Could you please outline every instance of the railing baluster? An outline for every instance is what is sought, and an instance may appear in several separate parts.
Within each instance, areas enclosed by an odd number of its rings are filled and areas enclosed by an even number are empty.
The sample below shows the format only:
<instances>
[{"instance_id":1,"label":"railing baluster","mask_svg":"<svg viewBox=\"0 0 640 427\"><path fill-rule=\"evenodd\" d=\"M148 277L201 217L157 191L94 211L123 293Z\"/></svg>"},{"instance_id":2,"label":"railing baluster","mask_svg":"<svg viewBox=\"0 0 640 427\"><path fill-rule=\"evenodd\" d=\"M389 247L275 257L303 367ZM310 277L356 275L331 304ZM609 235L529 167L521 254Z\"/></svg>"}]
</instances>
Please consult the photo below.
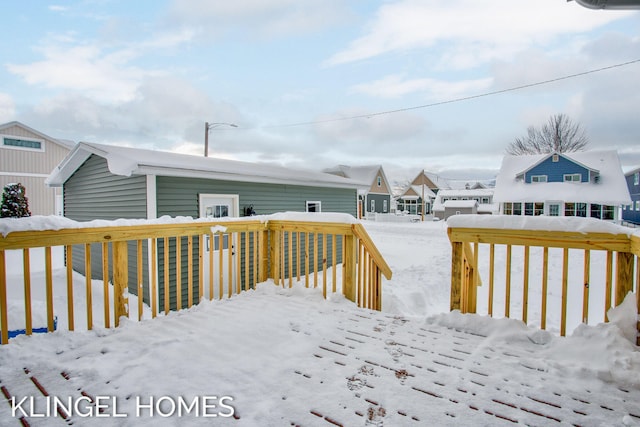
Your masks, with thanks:
<instances>
[{"instance_id":1,"label":"railing baluster","mask_svg":"<svg viewBox=\"0 0 640 427\"><path fill-rule=\"evenodd\" d=\"M489 265L489 287L488 308L488 312L489 316L493 316L493 308L494 286L494 278L495 256L495 244L490 244Z\"/></svg>"},{"instance_id":2,"label":"railing baluster","mask_svg":"<svg viewBox=\"0 0 640 427\"><path fill-rule=\"evenodd\" d=\"M214 239L214 235L210 232L208 235L208 241L209 249L208 247L209 255L209 300L213 300L214 296Z\"/></svg>"},{"instance_id":3,"label":"railing baluster","mask_svg":"<svg viewBox=\"0 0 640 427\"><path fill-rule=\"evenodd\" d=\"M85 279L86 299L87 321L87 329L91 331L93 326L92 307L92 292L91 253L91 244L86 242L85 247Z\"/></svg>"},{"instance_id":4,"label":"railing baluster","mask_svg":"<svg viewBox=\"0 0 640 427\"><path fill-rule=\"evenodd\" d=\"M157 300L158 292L157 269L157 247L156 249L157 239L153 237L150 241L151 251L151 275L150 288L151 302L152 318L155 318L157 315L157 306L158 302Z\"/></svg>"},{"instance_id":5,"label":"railing baluster","mask_svg":"<svg viewBox=\"0 0 640 427\"><path fill-rule=\"evenodd\" d=\"M524 250L523 285L523 292L522 315L522 320L526 325L528 322L528 305L529 283L529 261L530 247L525 245Z\"/></svg>"},{"instance_id":6,"label":"railing baluster","mask_svg":"<svg viewBox=\"0 0 640 427\"><path fill-rule=\"evenodd\" d=\"M5 254L5 250L0 250L0 344L8 344L8 317L7 310L8 312L7 301L7 284L6 275Z\"/></svg>"},{"instance_id":7,"label":"railing baluster","mask_svg":"<svg viewBox=\"0 0 640 427\"><path fill-rule=\"evenodd\" d=\"M68 327L68 331L74 331L74 313L73 282L73 278L72 245L66 245L65 248L66 277L67 293L67 305ZM25 271L25 280L27 279L27 275ZM30 298L30 294L28 298L30 304L31 296ZM25 292L25 297L27 300L27 296ZM26 252L29 249L25 249Z\"/></svg>"},{"instance_id":8,"label":"railing baluster","mask_svg":"<svg viewBox=\"0 0 640 427\"><path fill-rule=\"evenodd\" d=\"M199 234L198 237L198 298L196 303L200 303L205 298L204 283L204 242L205 238L203 234Z\"/></svg>"},{"instance_id":9,"label":"railing baluster","mask_svg":"<svg viewBox=\"0 0 640 427\"><path fill-rule=\"evenodd\" d=\"M219 299L222 299L224 295L224 254L223 256L224 250L223 251L224 246L223 243L224 239L224 235L222 233L218 233L218 264L219 294Z\"/></svg>"},{"instance_id":10,"label":"railing baluster","mask_svg":"<svg viewBox=\"0 0 640 427\"><path fill-rule=\"evenodd\" d=\"M314 288L317 288L318 284L318 267L319 269L318 260L319 255L320 257L320 252L319 233L314 233L314 243L315 247L314 254L314 264L313 268L314 274Z\"/></svg>"},{"instance_id":11,"label":"railing baluster","mask_svg":"<svg viewBox=\"0 0 640 427\"><path fill-rule=\"evenodd\" d=\"M192 307L193 303L193 236L189 235L187 238L187 289L187 301L186 308Z\"/></svg>"},{"instance_id":12,"label":"railing baluster","mask_svg":"<svg viewBox=\"0 0 640 427\"><path fill-rule=\"evenodd\" d=\"M103 303L104 315L104 322L105 328L110 328L110 304L108 294L109 296L109 268L108 259L109 261L108 252L108 243L104 242L102 245L102 265L103 287L103 293L105 296Z\"/></svg>"},{"instance_id":13,"label":"railing baluster","mask_svg":"<svg viewBox=\"0 0 640 427\"><path fill-rule=\"evenodd\" d=\"M549 248L544 246L543 251L542 279L542 290L541 313L541 329L546 329L546 318L547 306L548 284L548 262Z\"/></svg>"},{"instance_id":14,"label":"railing baluster","mask_svg":"<svg viewBox=\"0 0 640 427\"><path fill-rule=\"evenodd\" d=\"M29 249L25 248L23 251L23 274L25 306L25 314L26 334L31 336L32 332L32 312L31 289L30 256Z\"/></svg>"},{"instance_id":15,"label":"railing baluster","mask_svg":"<svg viewBox=\"0 0 640 427\"><path fill-rule=\"evenodd\" d=\"M139 322L141 319L142 321L144 292L143 291L143 249L142 240L137 240L137 282L138 318Z\"/></svg>"},{"instance_id":16,"label":"railing baluster","mask_svg":"<svg viewBox=\"0 0 640 427\"><path fill-rule=\"evenodd\" d=\"M244 257L245 261L244 276L244 290L250 289L249 280L250 259L249 252L250 246L249 231L245 231L244 234L245 241L244 248Z\"/></svg>"},{"instance_id":17,"label":"railing baluster","mask_svg":"<svg viewBox=\"0 0 640 427\"><path fill-rule=\"evenodd\" d=\"M309 289L310 277L310 247L309 243L310 239L310 233L305 233L305 287Z\"/></svg>"},{"instance_id":18,"label":"railing baluster","mask_svg":"<svg viewBox=\"0 0 640 427\"><path fill-rule=\"evenodd\" d=\"M332 292L336 294L337 288L337 265L336 267L337 259L337 249L336 251L337 245L337 235L333 233L332 238ZM344 257L343 259L343 264L344 262Z\"/></svg>"},{"instance_id":19,"label":"railing baluster","mask_svg":"<svg viewBox=\"0 0 640 427\"><path fill-rule=\"evenodd\" d=\"M326 298L327 290L327 259L328 253L327 234L323 232L322 237L322 259L323 289L323 297Z\"/></svg>"},{"instance_id":20,"label":"railing baluster","mask_svg":"<svg viewBox=\"0 0 640 427\"><path fill-rule=\"evenodd\" d=\"M236 279L236 294L240 294L242 287L241 266L242 244L242 233L239 232L234 234L236 236L234 240L237 241L237 247L235 251L236 256L235 259L236 275L235 273Z\"/></svg>"},{"instance_id":21,"label":"railing baluster","mask_svg":"<svg viewBox=\"0 0 640 427\"><path fill-rule=\"evenodd\" d=\"M510 303L511 281L511 269L512 251L512 247L509 243L506 247L506 268L505 291L505 317L510 318Z\"/></svg>"},{"instance_id":22,"label":"railing baluster","mask_svg":"<svg viewBox=\"0 0 640 427\"><path fill-rule=\"evenodd\" d=\"M52 251L50 245L45 248L45 272L46 294L47 320L47 328L50 333L55 330L54 318L53 295L53 286L52 263Z\"/></svg>"},{"instance_id":23,"label":"railing baluster","mask_svg":"<svg viewBox=\"0 0 640 427\"><path fill-rule=\"evenodd\" d=\"M590 279L590 250L586 249L584 251L584 265L583 284L584 282L583 291L583 298L582 321L584 324L588 324L589 300L589 295L590 285L589 287Z\"/></svg>"},{"instance_id":24,"label":"railing baluster","mask_svg":"<svg viewBox=\"0 0 640 427\"><path fill-rule=\"evenodd\" d=\"M302 260L304 256L304 253L302 249L302 243L300 240L301 233L298 231L296 234L296 278L299 283L300 279L300 264L302 264Z\"/></svg>"},{"instance_id":25,"label":"railing baluster","mask_svg":"<svg viewBox=\"0 0 640 427\"><path fill-rule=\"evenodd\" d=\"M604 316L605 322L609 322L607 313L611 306L612 283L613 265L613 251L607 251L606 264L605 290L605 299Z\"/></svg>"},{"instance_id":26,"label":"railing baluster","mask_svg":"<svg viewBox=\"0 0 640 427\"><path fill-rule=\"evenodd\" d=\"M175 255L176 282L176 309L181 311L182 307L182 247L181 249L182 241L182 236L175 236L175 244L176 248Z\"/></svg>"},{"instance_id":27,"label":"railing baluster","mask_svg":"<svg viewBox=\"0 0 640 427\"><path fill-rule=\"evenodd\" d=\"M568 289L568 263L569 249L564 247L563 252L562 282L562 293L561 320L560 335L565 337L566 333L567 309Z\"/></svg>"},{"instance_id":28,"label":"railing baluster","mask_svg":"<svg viewBox=\"0 0 640 427\"><path fill-rule=\"evenodd\" d=\"M228 280L228 297L230 298L233 293L233 280L234 272L233 268L234 240L234 234L230 232L227 236L227 258Z\"/></svg>"},{"instance_id":29,"label":"railing baluster","mask_svg":"<svg viewBox=\"0 0 640 427\"><path fill-rule=\"evenodd\" d=\"M165 315L169 314L170 308L170 290L169 265L169 252L170 248L169 241L169 237L163 237L164 251L163 256L164 260L164 307Z\"/></svg>"},{"instance_id":30,"label":"railing baluster","mask_svg":"<svg viewBox=\"0 0 640 427\"><path fill-rule=\"evenodd\" d=\"M287 253L288 261L288 276L289 288L291 288L293 283L293 232L289 231L287 234L288 238L288 255Z\"/></svg>"}]
</instances>

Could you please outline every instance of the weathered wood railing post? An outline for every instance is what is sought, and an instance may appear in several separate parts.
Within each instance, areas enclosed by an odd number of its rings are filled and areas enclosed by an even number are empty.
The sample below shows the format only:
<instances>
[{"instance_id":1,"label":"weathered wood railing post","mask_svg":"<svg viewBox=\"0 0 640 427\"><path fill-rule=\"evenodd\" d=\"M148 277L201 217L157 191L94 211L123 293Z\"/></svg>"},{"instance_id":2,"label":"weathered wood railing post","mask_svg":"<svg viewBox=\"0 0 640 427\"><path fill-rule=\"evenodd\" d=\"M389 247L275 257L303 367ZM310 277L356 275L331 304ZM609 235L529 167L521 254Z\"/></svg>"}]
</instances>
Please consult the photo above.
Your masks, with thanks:
<instances>
[{"instance_id":1,"label":"weathered wood railing post","mask_svg":"<svg viewBox=\"0 0 640 427\"><path fill-rule=\"evenodd\" d=\"M258 282L264 282L268 280L269 274L269 229L265 227L265 229L257 233L258 239Z\"/></svg>"},{"instance_id":2,"label":"weathered wood railing post","mask_svg":"<svg viewBox=\"0 0 640 427\"><path fill-rule=\"evenodd\" d=\"M346 298L353 302L356 302L356 278L357 256L357 251L356 238L352 233L344 236L343 241L345 258L344 263L343 291Z\"/></svg>"},{"instance_id":3,"label":"weathered wood railing post","mask_svg":"<svg viewBox=\"0 0 640 427\"><path fill-rule=\"evenodd\" d=\"M616 272L615 293L615 307L621 304L629 292L633 292L633 279L634 261L633 254L625 252L617 252Z\"/></svg>"},{"instance_id":4,"label":"weathered wood railing post","mask_svg":"<svg viewBox=\"0 0 640 427\"><path fill-rule=\"evenodd\" d=\"M452 242L452 258L451 281L450 310L462 310L461 303L461 297L463 282L463 242Z\"/></svg>"},{"instance_id":5,"label":"weathered wood railing post","mask_svg":"<svg viewBox=\"0 0 640 427\"><path fill-rule=\"evenodd\" d=\"M281 275L282 273L280 267L281 261L281 257L282 233L281 229L272 228L270 235L270 250L271 277L276 285L280 284Z\"/></svg>"},{"instance_id":6,"label":"weathered wood railing post","mask_svg":"<svg viewBox=\"0 0 640 427\"><path fill-rule=\"evenodd\" d=\"M115 326L119 327L119 320L121 316L128 317L128 299L123 295L128 288L128 249L126 241L117 241L113 243L113 266L114 306Z\"/></svg>"}]
</instances>

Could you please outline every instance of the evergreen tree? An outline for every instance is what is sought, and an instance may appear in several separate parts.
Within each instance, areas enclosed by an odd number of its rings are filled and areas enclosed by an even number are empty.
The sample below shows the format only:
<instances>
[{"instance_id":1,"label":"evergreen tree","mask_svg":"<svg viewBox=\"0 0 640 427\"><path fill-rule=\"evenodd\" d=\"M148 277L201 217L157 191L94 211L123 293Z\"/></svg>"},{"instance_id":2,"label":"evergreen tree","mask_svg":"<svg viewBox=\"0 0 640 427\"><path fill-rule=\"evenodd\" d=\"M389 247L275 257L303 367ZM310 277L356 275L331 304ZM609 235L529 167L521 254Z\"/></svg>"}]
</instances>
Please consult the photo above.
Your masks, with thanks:
<instances>
[{"instance_id":1,"label":"evergreen tree","mask_svg":"<svg viewBox=\"0 0 640 427\"><path fill-rule=\"evenodd\" d=\"M11 184L7 184L4 188L2 198L2 203L0 209L0 217L4 218L11 217L9 218L26 217L31 216L28 205L28 200L25 194L25 187L20 183L13 183Z\"/></svg>"}]
</instances>

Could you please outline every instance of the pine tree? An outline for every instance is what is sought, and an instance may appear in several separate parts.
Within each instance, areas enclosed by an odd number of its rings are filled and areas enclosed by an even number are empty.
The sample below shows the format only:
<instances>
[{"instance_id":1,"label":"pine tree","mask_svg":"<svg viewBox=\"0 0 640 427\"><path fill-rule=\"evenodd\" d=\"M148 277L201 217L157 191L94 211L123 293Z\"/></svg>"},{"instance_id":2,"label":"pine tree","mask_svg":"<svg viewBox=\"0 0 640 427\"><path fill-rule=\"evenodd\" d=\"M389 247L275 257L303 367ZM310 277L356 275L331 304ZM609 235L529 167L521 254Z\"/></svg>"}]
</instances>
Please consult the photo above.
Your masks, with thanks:
<instances>
[{"instance_id":1,"label":"pine tree","mask_svg":"<svg viewBox=\"0 0 640 427\"><path fill-rule=\"evenodd\" d=\"M31 216L28 205L28 200L25 194L25 187L20 183L13 183L11 184L7 184L4 188L2 198L2 203L0 209L0 217L4 218L11 217L9 218L26 217Z\"/></svg>"}]
</instances>

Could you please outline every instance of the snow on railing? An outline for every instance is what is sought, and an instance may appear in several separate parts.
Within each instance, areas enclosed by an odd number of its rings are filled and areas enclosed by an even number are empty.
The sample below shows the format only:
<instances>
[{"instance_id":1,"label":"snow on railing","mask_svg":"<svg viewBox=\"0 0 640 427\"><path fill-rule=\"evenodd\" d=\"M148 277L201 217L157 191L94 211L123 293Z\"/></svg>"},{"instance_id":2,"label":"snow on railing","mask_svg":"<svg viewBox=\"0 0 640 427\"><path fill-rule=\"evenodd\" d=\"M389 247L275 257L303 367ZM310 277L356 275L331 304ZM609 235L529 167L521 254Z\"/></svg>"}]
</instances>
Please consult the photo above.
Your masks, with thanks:
<instances>
[{"instance_id":1,"label":"snow on railing","mask_svg":"<svg viewBox=\"0 0 640 427\"><path fill-rule=\"evenodd\" d=\"M78 222L56 217L36 217L0 220L0 343L8 343L10 330L22 330L28 335L42 326L33 322L38 318L47 331L66 326L71 331L78 327L75 317L78 311L86 311L86 330L98 325L93 314L103 312L103 327L118 326L121 318L131 312L139 319L190 307L205 299L220 299L254 288L259 283L272 279L276 284L292 286L294 276L298 282L303 275L305 286L322 287L323 295L339 292L362 307L379 310L381 306L381 277L391 278L391 271L361 224L350 215L283 213L241 218L201 219L163 217L156 220L129 220Z\"/></svg>"},{"instance_id":2,"label":"snow on railing","mask_svg":"<svg viewBox=\"0 0 640 427\"><path fill-rule=\"evenodd\" d=\"M579 311L581 323L588 323L593 314L590 310L590 300L603 301L600 320L608 321L607 314L611 308L620 305L630 292L635 292L637 306L640 314L640 293L638 287L640 283L640 236L636 230L599 220L587 218L459 215L447 219L448 234L452 247L451 310L459 309L462 313L476 313L481 270L485 275L487 285L486 306L488 316L499 315L496 300L505 303L501 315L512 318L512 307L520 308L521 320L528 324L531 305L528 300L532 292L540 291L541 307L534 307L540 314L539 326L544 330L547 324L549 295L560 293L560 335L566 335L568 310ZM496 276L496 251L500 249L504 251L504 280ZM558 263L561 277L549 277L549 262ZM517 254L522 263L514 262L514 247L523 247ZM594 251L601 256L597 268L593 268L595 258L591 256ZM594 290L602 292L602 296L593 299ZM531 263L535 253L540 264ZM597 276L592 270L605 272ZM636 341L640 346L640 333ZM514 275L521 272L520 278Z\"/></svg>"}]
</instances>

